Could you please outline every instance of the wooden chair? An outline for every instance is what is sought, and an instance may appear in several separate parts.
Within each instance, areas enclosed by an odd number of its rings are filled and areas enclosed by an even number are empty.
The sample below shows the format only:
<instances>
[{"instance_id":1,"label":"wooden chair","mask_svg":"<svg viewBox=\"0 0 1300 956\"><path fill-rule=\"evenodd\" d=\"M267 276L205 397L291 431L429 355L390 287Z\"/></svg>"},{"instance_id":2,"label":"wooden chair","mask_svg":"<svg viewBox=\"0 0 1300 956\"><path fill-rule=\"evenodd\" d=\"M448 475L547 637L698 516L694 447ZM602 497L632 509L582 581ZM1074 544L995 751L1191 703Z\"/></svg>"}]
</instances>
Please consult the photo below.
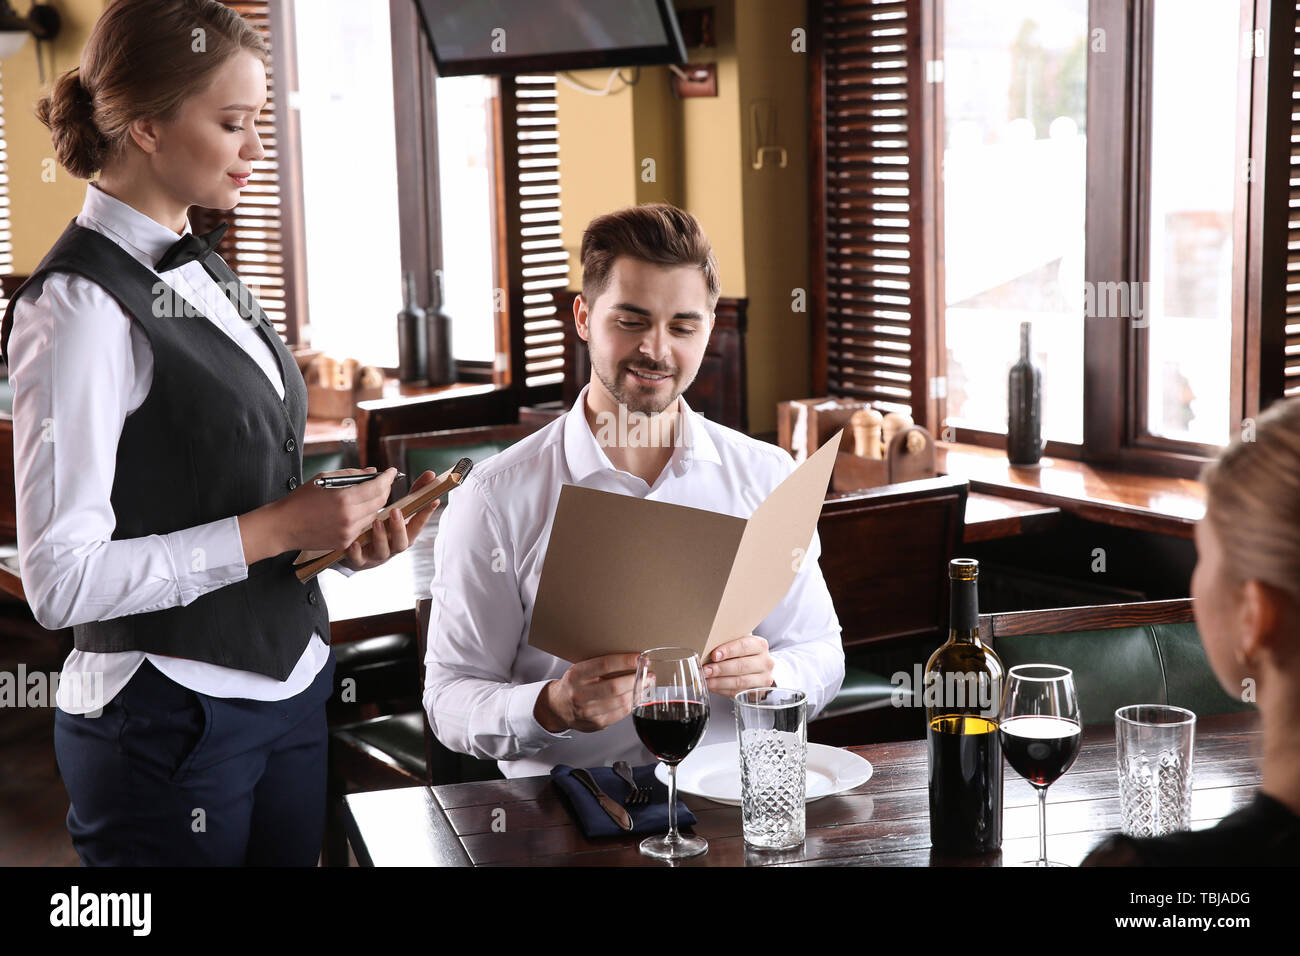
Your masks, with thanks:
<instances>
[{"instance_id":1,"label":"wooden chair","mask_svg":"<svg viewBox=\"0 0 1300 956\"><path fill-rule=\"evenodd\" d=\"M505 386L483 385L451 389L430 395L408 397L400 399L377 399L358 402L356 423L358 451L362 468L377 464L381 456L381 442L387 436L483 425L515 424L520 420L514 390Z\"/></svg>"},{"instance_id":2,"label":"wooden chair","mask_svg":"<svg viewBox=\"0 0 1300 956\"><path fill-rule=\"evenodd\" d=\"M968 483L963 479L940 477L884 486L826 499L818 524L822 551L820 564L842 628L842 639L846 652L846 675L840 694L808 728L811 741L840 745L918 738L925 728L919 708L891 706L895 686L881 672L909 668L917 648L934 648L947 636L949 599L948 562L957 555L963 535Z\"/></svg>"},{"instance_id":3,"label":"wooden chair","mask_svg":"<svg viewBox=\"0 0 1300 956\"><path fill-rule=\"evenodd\" d=\"M374 463L379 470L395 466L407 476L394 485L395 496L400 496L409 490L410 482L427 469L439 474L453 466L463 457L468 457L476 463L502 451L542 427L543 423L537 420L523 423L479 426L390 435L381 439L379 457Z\"/></svg>"},{"instance_id":4,"label":"wooden chair","mask_svg":"<svg viewBox=\"0 0 1300 956\"><path fill-rule=\"evenodd\" d=\"M1196 627L1191 599L1170 600L980 615L981 636L996 652L1007 669L1021 663L1053 663L1073 669L1083 723L1111 722L1117 707L1137 703L1173 704L1206 715L1252 710L1253 705L1224 693L1211 669Z\"/></svg>"}]
</instances>

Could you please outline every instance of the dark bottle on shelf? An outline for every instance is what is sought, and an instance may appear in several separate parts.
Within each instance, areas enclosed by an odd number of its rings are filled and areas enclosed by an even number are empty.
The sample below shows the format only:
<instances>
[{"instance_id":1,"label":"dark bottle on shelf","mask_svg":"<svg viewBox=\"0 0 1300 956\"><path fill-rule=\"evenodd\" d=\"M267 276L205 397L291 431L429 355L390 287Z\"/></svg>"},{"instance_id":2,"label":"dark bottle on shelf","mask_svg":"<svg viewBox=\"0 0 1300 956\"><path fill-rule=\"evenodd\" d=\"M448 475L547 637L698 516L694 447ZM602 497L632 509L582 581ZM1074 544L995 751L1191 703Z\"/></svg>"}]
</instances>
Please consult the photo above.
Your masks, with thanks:
<instances>
[{"instance_id":1,"label":"dark bottle on shelf","mask_svg":"<svg viewBox=\"0 0 1300 956\"><path fill-rule=\"evenodd\" d=\"M1042 453L1042 372L1031 360L1030 344L1031 324L1023 321L1020 331L1020 358L1011 368L1008 378L1008 417L1007 450L1009 462L1014 465L1030 465L1039 463Z\"/></svg>"},{"instance_id":2,"label":"dark bottle on shelf","mask_svg":"<svg viewBox=\"0 0 1300 956\"><path fill-rule=\"evenodd\" d=\"M428 385L433 386L452 384L456 379L454 358L452 353L451 332L451 319L445 311L444 285L442 270L435 270L435 297L427 314L427 367Z\"/></svg>"},{"instance_id":3,"label":"dark bottle on shelf","mask_svg":"<svg viewBox=\"0 0 1300 956\"><path fill-rule=\"evenodd\" d=\"M399 356L398 378L401 383L422 385L426 383L427 377L426 365L427 355L425 310L419 306L416 298L414 273L407 271L403 278L403 307L397 317Z\"/></svg>"},{"instance_id":4,"label":"dark bottle on shelf","mask_svg":"<svg viewBox=\"0 0 1300 956\"><path fill-rule=\"evenodd\" d=\"M927 721L928 771L931 844L936 852L958 856L979 855L999 850L1002 839L1002 754L998 721L1004 678L1003 665L995 653L981 642L978 629L978 561L954 558L949 567L951 597L949 638L929 659L925 671L923 692Z\"/></svg>"}]
</instances>

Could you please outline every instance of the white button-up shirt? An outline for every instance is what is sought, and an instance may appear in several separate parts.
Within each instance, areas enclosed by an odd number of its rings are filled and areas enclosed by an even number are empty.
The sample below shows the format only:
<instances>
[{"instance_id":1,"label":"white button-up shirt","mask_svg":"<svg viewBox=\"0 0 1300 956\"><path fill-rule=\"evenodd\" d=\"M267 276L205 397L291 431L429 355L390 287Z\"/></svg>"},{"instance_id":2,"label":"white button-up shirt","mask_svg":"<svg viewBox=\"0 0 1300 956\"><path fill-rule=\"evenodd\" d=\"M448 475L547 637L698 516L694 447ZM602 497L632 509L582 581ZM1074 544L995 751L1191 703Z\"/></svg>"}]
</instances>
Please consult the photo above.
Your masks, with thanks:
<instances>
[{"instance_id":1,"label":"white button-up shirt","mask_svg":"<svg viewBox=\"0 0 1300 956\"><path fill-rule=\"evenodd\" d=\"M561 488L566 483L747 518L796 465L786 451L705 419L680 402L682 439L653 485L613 467L584 416L587 385L570 412L501 453L475 466L464 484L452 492L438 526L423 702L437 737L450 749L500 761L501 771L510 777L546 773L556 764L593 767L624 759L636 765L655 761L635 733L630 716L596 733L549 733L533 716L536 699L547 682L562 677L569 663L528 646L530 619ZM820 541L816 536L788 594L753 632L769 641L776 685L806 692L809 719L837 694L845 672L840 627L818 564ZM701 745L736 739L731 700L711 694L709 725Z\"/></svg>"},{"instance_id":2,"label":"white button-up shirt","mask_svg":"<svg viewBox=\"0 0 1300 956\"><path fill-rule=\"evenodd\" d=\"M248 578L237 515L163 535L111 540L116 521L111 502L118 444L125 419L145 401L153 380L153 353L146 334L99 284L73 273L50 273L38 297L25 296L16 304L9 345L9 371L12 390L19 560L24 589L37 621L48 630L188 604L205 593ZM96 653L74 650L64 665L57 695L57 706L69 713L90 713L113 699L147 657L165 676L193 690L212 696L282 701L305 690L328 661L329 648L315 632L287 681L202 662L139 652ZM277 358L258 332L240 317L220 287L196 260L159 275L175 292L194 305L260 365L282 399L284 392ZM180 235L89 183L77 224L102 233L149 270Z\"/></svg>"}]
</instances>

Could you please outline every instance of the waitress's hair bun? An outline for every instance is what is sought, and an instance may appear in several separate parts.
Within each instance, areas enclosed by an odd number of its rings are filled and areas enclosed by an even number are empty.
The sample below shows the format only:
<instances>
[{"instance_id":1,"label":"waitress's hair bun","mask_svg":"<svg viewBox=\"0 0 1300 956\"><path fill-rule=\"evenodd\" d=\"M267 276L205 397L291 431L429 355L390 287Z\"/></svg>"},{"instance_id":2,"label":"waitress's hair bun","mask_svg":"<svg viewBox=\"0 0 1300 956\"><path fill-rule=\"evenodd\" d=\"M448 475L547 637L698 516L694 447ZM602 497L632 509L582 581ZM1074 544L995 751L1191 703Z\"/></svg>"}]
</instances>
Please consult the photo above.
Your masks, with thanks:
<instances>
[{"instance_id":1,"label":"waitress's hair bun","mask_svg":"<svg viewBox=\"0 0 1300 956\"><path fill-rule=\"evenodd\" d=\"M51 138L59 163L77 178L88 179L103 166L108 144L94 122L94 98L81 82L79 69L75 68L60 76L51 92L41 97L36 104L36 116L51 132Z\"/></svg>"},{"instance_id":2,"label":"waitress's hair bun","mask_svg":"<svg viewBox=\"0 0 1300 956\"><path fill-rule=\"evenodd\" d=\"M234 9L216 0L114 0L97 20L81 54L80 65L59 77L51 91L37 100L35 116L49 129L57 160L70 174L86 180L118 159L131 145L130 125L138 119L153 118L165 121L174 117L186 99L207 89L229 58L243 50L269 64L269 50L258 32Z\"/></svg>"}]
</instances>

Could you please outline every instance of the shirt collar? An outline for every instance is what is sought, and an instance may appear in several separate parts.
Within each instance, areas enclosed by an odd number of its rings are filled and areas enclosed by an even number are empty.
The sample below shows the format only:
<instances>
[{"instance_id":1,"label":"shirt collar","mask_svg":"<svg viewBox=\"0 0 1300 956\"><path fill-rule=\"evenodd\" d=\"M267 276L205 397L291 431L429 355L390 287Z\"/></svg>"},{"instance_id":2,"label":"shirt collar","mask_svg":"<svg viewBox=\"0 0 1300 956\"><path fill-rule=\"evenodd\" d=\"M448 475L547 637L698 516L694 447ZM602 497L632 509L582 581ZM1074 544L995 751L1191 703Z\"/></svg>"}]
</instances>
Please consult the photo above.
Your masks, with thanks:
<instances>
[{"instance_id":1,"label":"shirt collar","mask_svg":"<svg viewBox=\"0 0 1300 956\"><path fill-rule=\"evenodd\" d=\"M590 386L589 382L582 390L570 411L566 416L564 426L564 450L567 463L573 482L581 482L596 472L615 470L588 424L585 413L585 400ZM668 467L676 467L679 475L684 473L692 461L707 461L722 465L715 445L700 416L690 409L684 397L679 397L679 420L682 427L682 444L676 448Z\"/></svg>"},{"instance_id":2,"label":"shirt collar","mask_svg":"<svg viewBox=\"0 0 1300 956\"><path fill-rule=\"evenodd\" d=\"M129 205L107 194L93 182L89 181L81 215L93 221L105 231L116 237L145 259L151 267L162 257L164 253L182 237L192 231L187 217L184 233L178 234Z\"/></svg>"}]
</instances>

